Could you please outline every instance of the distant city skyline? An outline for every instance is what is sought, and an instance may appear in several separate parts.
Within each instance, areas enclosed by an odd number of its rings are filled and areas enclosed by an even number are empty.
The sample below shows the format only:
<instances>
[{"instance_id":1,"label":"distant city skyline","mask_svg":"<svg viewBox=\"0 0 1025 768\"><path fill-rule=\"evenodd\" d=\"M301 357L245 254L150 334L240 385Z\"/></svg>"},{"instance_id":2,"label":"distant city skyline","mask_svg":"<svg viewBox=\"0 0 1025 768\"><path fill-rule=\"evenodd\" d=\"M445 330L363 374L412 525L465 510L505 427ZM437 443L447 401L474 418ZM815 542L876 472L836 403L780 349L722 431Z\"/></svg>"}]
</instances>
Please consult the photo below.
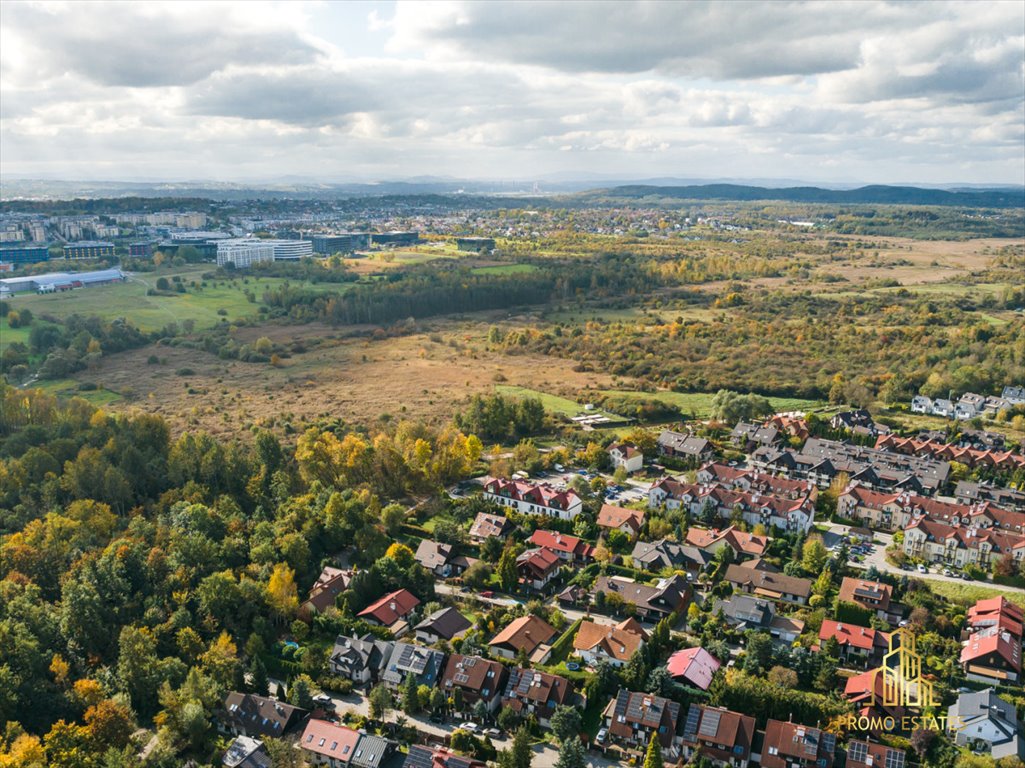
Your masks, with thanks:
<instances>
[{"instance_id":1,"label":"distant city skyline","mask_svg":"<svg viewBox=\"0 0 1025 768\"><path fill-rule=\"evenodd\" d=\"M0 28L0 176L87 180L247 181L291 177L334 182L431 176L471 179L591 178L798 179L813 183L1024 184L1025 174L1025 3L1012 0L986 3L783 2L657 3L409 2L185 3L4 2Z\"/></svg>"}]
</instances>

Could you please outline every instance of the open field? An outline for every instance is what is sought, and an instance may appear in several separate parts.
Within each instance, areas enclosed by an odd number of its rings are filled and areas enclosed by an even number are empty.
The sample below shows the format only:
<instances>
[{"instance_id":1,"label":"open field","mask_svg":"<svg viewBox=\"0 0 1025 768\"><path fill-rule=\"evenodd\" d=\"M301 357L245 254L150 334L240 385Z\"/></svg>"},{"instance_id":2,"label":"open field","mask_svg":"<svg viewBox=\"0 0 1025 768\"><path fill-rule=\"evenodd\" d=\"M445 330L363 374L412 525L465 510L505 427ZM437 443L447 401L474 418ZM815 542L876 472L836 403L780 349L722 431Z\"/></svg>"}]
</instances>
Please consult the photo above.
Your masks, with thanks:
<instances>
[{"instance_id":1,"label":"open field","mask_svg":"<svg viewBox=\"0 0 1025 768\"><path fill-rule=\"evenodd\" d=\"M538 269L535 265L529 264L507 264L501 265L479 267L472 270L472 274L488 274L492 275L521 274L534 272Z\"/></svg>"},{"instance_id":2,"label":"open field","mask_svg":"<svg viewBox=\"0 0 1025 768\"><path fill-rule=\"evenodd\" d=\"M685 414L690 414L699 419L709 418L711 410L711 403L714 393L683 393L666 391L644 392L617 390L604 390L601 394L611 396L643 400L657 400L677 408ZM768 399L777 412L818 410L829 406L825 401L794 398L768 397Z\"/></svg>"},{"instance_id":3,"label":"open field","mask_svg":"<svg viewBox=\"0 0 1025 768\"><path fill-rule=\"evenodd\" d=\"M152 346L102 358L97 368L76 374L75 380L99 384L126 397L115 407L127 410L138 408L165 416L176 430L197 426L215 434L234 435L256 424L287 431L319 418L338 417L349 422L371 425L384 414L393 419L417 418L436 423L447 421L470 395L494 392L496 378L516 386L546 390L611 386L611 375L573 372L574 361L527 354L511 356L485 350L467 341L484 336L481 328L470 324L437 323L444 332L440 344L425 333L385 339L342 338L346 330L315 324L300 326L266 325L256 328L240 328L236 337L249 342L262 335L280 343L303 340L310 350L284 359L281 367L220 359L213 355L182 347ZM146 361L153 353L165 362L154 366Z\"/></svg>"},{"instance_id":4,"label":"open field","mask_svg":"<svg viewBox=\"0 0 1025 768\"><path fill-rule=\"evenodd\" d=\"M939 595L952 601L966 606L972 604L980 599L1002 596L1025 609L1025 593L1002 589L998 586L969 583L962 584L933 579L929 583L930 588Z\"/></svg>"}]
</instances>

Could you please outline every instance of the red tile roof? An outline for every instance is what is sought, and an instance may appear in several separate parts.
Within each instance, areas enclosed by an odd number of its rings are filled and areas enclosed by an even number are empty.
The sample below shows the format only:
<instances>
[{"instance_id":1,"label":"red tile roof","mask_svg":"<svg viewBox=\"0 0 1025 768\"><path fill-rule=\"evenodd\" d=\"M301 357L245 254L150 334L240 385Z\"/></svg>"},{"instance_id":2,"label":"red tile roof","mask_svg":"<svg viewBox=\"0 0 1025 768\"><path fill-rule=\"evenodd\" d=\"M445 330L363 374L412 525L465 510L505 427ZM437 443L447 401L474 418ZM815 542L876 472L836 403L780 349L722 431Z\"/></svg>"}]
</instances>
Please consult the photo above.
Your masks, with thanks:
<instances>
[{"instance_id":1,"label":"red tile roof","mask_svg":"<svg viewBox=\"0 0 1025 768\"><path fill-rule=\"evenodd\" d=\"M670 656L666 667L673 678L682 678L703 690L707 690L712 681L714 674L721 666L720 662L703 648L697 647L677 651Z\"/></svg>"},{"instance_id":2,"label":"red tile roof","mask_svg":"<svg viewBox=\"0 0 1025 768\"><path fill-rule=\"evenodd\" d=\"M886 635L873 629L825 619L822 624L819 635L820 642L824 642L831 638L835 638L841 646L849 646L870 651L877 646L882 646L886 641Z\"/></svg>"},{"instance_id":3,"label":"red tile roof","mask_svg":"<svg viewBox=\"0 0 1025 768\"><path fill-rule=\"evenodd\" d=\"M358 731L323 720L310 719L300 740L300 746L305 750L336 759L343 763L350 762L361 735Z\"/></svg>"},{"instance_id":4,"label":"red tile roof","mask_svg":"<svg viewBox=\"0 0 1025 768\"><path fill-rule=\"evenodd\" d=\"M402 589L384 596L361 611L357 615L361 617L371 617L384 626L390 626L401 619L409 615L416 606L420 604L419 600L407 590Z\"/></svg>"},{"instance_id":5,"label":"red tile roof","mask_svg":"<svg viewBox=\"0 0 1025 768\"><path fill-rule=\"evenodd\" d=\"M1011 669L1020 672L1022 668L1022 645L1021 638L997 627L991 627L974 633L970 636L963 649L960 658L961 663L967 663L981 659L994 654L1003 659Z\"/></svg>"},{"instance_id":6,"label":"red tile roof","mask_svg":"<svg viewBox=\"0 0 1025 768\"><path fill-rule=\"evenodd\" d=\"M576 537L549 530L535 530L529 541L533 545L554 551L568 554L578 557L588 558L593 556L594 547Z\"/></svg>"},{"instance_id":7,"label":"red tile roof","mask_svg":"<svg viewBox=\"0 0 1025 768\"><path fill-rule=\"evenodd\" d=\"M645 512L608 504L603 504L596 520L598 527L612 529L619 529L625 524L632 528L635 533L639 532L644 522Z\"/></svg>"}]
</instances>

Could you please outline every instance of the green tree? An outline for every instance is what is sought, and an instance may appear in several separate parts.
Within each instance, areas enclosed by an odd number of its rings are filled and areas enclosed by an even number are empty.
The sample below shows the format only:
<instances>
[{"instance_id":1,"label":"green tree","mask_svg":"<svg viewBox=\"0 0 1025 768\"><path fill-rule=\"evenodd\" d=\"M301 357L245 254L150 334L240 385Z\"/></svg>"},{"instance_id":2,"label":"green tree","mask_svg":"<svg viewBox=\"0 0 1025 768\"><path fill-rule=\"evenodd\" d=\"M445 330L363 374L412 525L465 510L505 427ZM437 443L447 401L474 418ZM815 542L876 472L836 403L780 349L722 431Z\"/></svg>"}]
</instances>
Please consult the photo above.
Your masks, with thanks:
<instances>
[{"instance_id":1,"label":"green tree","mask_svg":"<svg viewBox=\"0 0 1025 768\"><path fill-rule=\"evenodd\" d=\"M292 679L288 688L288 698L290 704L307 709L311 708L313 701L314 682L307 674L301 674Z\"/></svg>"},{"instance_id":2,"label":"green tree","mask_svg":"<svg viewBox=\"0 0 1025 768\"><path fill-rule=\"evenodd\" d=\"M808 537L804 543L802 549L801 566L804 571L810 574L819 574L823 569L828 558L828 552L820 536L814 535Z\"/></svg>"},{"instance_id":3,"label":"green tree","mask_svg":"<svg viewBox=\"0 0 1025 768\"><path fill-rule=\"evenodd\" d=\"M368 697L369 709L371 718L382 722L386 716L388 711L393 707L393 700L392 695L388 688L382 685L378 685L372 689Z\"/></svg>"},{"instance_id":4,"label":"green tree","mask_svg":"<svg viewBox=\"0 0 1025 768\"><path fill-rule=\"evenodd\" d=\"M664 768L661 747L657 734L653 734L650 739L643 764L644 768Z\"/></svg>"},{"instance_id":5,"label":"green tree","mask_svg":"<svg viewBox=\"0 0 1025 768\"><path fill-rule=\"evenodd\" d=\"M552 731L560 742L564 743L569 739L578 739L582 724L580 711L575 707L564 705L558 705L550 720Z\"/></svg>"},{"instance_id":6,"label":"green tree","mask_svg":"<svg viewBox=\"0 0 1025 768\"><path fill-rule=\"evenodd\" d=\"M403 712L408 715L415 715L420 710L420 703L416 678L413 674L408 674L403 682L401 692L401 707Z\"/></svg>"},{"instance_id":7,"label":"green tree","mask_svg":"<svg viewBox=\"0 0 1025 768\"><path fill-rule=\"evenodd\" d=\"M514 547L506 547L499 560L498 569L499 579L503 589L508 592L514 591L518 583L518 571L516 561L516 553Z\"/></svg>"},{"instance_id":8,"label":"green tree","mask_svg":"<svg viewBox=\"0 0 1025 768\"><path fill-rule=\"evenodd\" d=\"M562 743L556 763L556 768L585 768L586 762L582 744L579 738L573 738Z\"/></svg>"}]
</instances>

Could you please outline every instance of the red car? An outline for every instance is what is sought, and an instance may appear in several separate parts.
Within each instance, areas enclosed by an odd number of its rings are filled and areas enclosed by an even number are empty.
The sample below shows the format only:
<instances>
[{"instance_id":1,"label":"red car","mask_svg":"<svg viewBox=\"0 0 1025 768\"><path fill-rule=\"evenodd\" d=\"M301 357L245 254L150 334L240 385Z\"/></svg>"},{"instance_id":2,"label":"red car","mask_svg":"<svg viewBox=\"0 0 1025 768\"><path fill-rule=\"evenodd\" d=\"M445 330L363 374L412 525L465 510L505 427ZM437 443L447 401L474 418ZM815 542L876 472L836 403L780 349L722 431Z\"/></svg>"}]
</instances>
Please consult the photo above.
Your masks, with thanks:
<instances>
[{"instance_id":1,"label":"red car","mask_svg":"<svg viewBox=\"0 0 1025 768\"><path fill-rule=\"evenodd\" d=\"M480 593L480 596L483 598L489 599L494 597L494 592L490 590L485 590Z\"/></svg>"}]
</instances>

